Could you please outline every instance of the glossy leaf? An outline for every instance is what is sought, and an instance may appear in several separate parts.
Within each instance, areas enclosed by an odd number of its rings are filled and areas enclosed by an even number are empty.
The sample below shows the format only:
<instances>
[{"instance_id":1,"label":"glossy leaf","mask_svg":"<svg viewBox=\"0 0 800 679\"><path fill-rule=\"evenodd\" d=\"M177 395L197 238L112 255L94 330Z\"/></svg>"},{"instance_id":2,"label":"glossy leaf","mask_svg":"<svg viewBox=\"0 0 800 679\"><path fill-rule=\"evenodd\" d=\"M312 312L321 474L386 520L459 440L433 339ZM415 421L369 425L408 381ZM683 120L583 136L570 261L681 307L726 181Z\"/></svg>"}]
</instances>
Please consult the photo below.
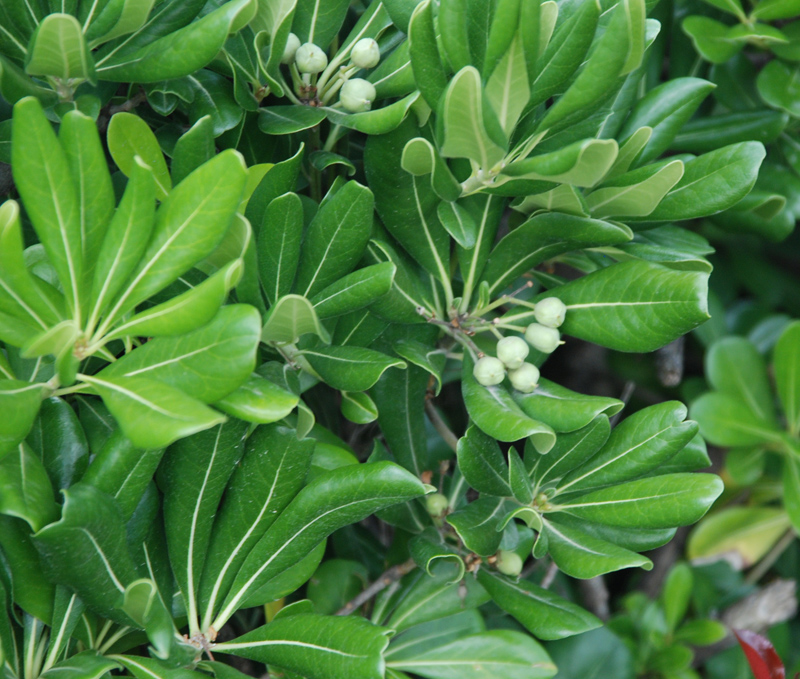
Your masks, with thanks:
<instances>
[{"instance_id":1,"label":"glossy leaf","mask_svg":"<svg viewBox=\"0 0 800 679\"><path fill-rule=\"evenodd\" d=\"M303 334L310 333L318 335L326 342L329 338L327 331L320 323L313 306L306 298L298 295L287 295L280 298L269 311L264 323L261 334L261 338L264 342L295 343Z\"/></svg>"},{"instance_id":2,"label":"glossy leaf","mask_svg":"<svg viewBox=\"0 0 800 679\"><path fill-rule=\"evenodd\" d=\"M462 393L468 413L477 426L487 434L501 441L516 441L530 436L538 451L545 453L553 447L556 438L554 432L550 427L527 416L518 406L504 385L485 387L477 382L472 373L474 363L465 356L462 374Z\"/></svg>"},{"instance_id":3,"label":"glossy leaf","mask_svg":"<svg viewBox=\"0 0 800 679\"><path fill-rule=\"evenodd\" d=\"M91 55L84 39L80 24L76 18L68 14L55 13L47 16L39 24L32 40L32 44L27 57L26 71L29 75L46 76L67 80L71 79L96 81L95 66Z\"/></svg>"},{"instance_id":4,"label":"glossy leaf","mask_svg":"<svg viewBox=\"0 0 800 679\"><path fill-rule=\"evenodd\" d=\"M747 404L734 397L724 393L712 392L704 395L692 403L691 416L698 421L702 435L710 442L722 446L743 446L756 445L771 441L780 441L780 435L777 429L770 426L756 416Z\"/></svg>"},{"instance_id":5,"label":"glossy leaf","mask_svg":"<svg viewBox=\"0 0 800 679\"><path fill-rule=\"evenodd\" d=\"M502 175L569 184L581 187L590 187L599 182L614 164L618 151L618 146L615 140L590 139L577 142L561 149L515 162L504 168Z\"/></svg>"},{"instance_id":6,"label":"glossy leaf","mask_svg":"<svg viewBox=\"0 0 800 679\"><path fill-rule=\"evenodd\" d=\"M448 515L446 520L456 531L460 539L469 550L482 556L488 556L494 554L498 549L502 539L501 522L508 510L505 498L489 497L479 499Z\"/></svg>"},{"instance_id":7,"label":"glossy leaf","mask_svg":"<svg viewBox=\"0 0 800 679\"><path fill-rule=\"evenodd\" d=\"M603 269L560 287L554 292L567 306L566 319L562 328L563 332L616 350L646 352L663 346L707 319L706 298L707 273L677 271L648 262L634 261L617 264ZM552 296L551 292L539 297Z\"/></svg>"},{"instance_id":8,"label":"glossy leaf","mask_svg":"<svg viewBox=\"0 0 800 679\"><path fill-rule=\"evenodd\" d=\"M800 344L800 324L794 323L787 327L781 335L775 347L773 356L776 386L787 420L791 432L796 434L800 428Z\"/></svg>"},{"instance_id":9,"label":"glossy leaf","mask_svg":"<svg viewBox=\"0 0 800 679\"><path fill-rule=\"evenodd\" d=\"M743 650L756 679L782 679L785 675L785 669L780 658L771 642L763 636L748 630L735 630L734 634Z\"/></svg>"},{"instance_id":10,"label":"glossy leaf","mask_svg":"<svg viewBox=\"0 0 800 679\"><path fill-rule=\"evenodd\" d=\"M28 445L23 442L19 444L0 460L0 513L25 520L34 532L39 530L47 524L57 519L58 513L51 483L44 466Z\"/></svg>"},{"instance_id":11,"label":"glossy leaf","mask_svg":"<svg viewBox=\"0 0 800 679\"><path fill-rule=\"evenodd\" d=\"M463 437L458 441L458 466L466 481L477 491L491 495L507 497L512 494L508 479L508 466L497 442L475 426L471 426Z\"/></svg>"},{"instance_id":12,"label":"glossy leaf","mask_svg":"<svg viewBox=\"0 0 800 679\"><path fill-rule=\"evenodd\" d=\"M676 160L665 164L653 172L655 168L647 167L624 174L611 180L587 196L587 204L594 217L627 217L646 216L654 210L670 190L678 183L684 172L684 167L682 161Z\"/></svg>"},{"instance_id":13,"label":"glossy leaf","mask_svg":"<svg viewBox=\"0 0 800 679\"><path fill-rule=\"evenodd\" d=\"M530 632L538 638L548 640L560 639L582 633L600 626L601 622L594 616L579 606L566 600L551 592L524 580L514 582L511 578L482 569L477 573L478 580L488 591L497 605L516 619Z\"/></svg>"},{"instance_id":14,"label":"glossy leaf","mask_svg":"<svg viewBox=\"0 0 800 679\"><path fill-rule=\"evenodd\" d=\"M388 643L384 629L373 625L360 617L323 616L308 614L298 614L279 619L251 631L232 641L216 645L215 652L229 653L266 663L277 665L302 674L310 679L350 679L355 676L366 679L383 679L383 663L382 652Z\"/></svg>"},{"instance_id":15,"label":"glossy leaf","mask_svg":"<svg viewBox=\"0 0 800 679\"><path fill-rule=\"evenodd\" d=\"M214 143L213 126L210 115L199 118L176 142L172 157L171 174L173 184L177 185L193 171L212 158L214 154Z\"/></svg>"},{"instance_id":16,"label":"glossy leaf","mask_svg":"<svg viewBox=\"0 0 800 679\"><path fill-rule=\"evenodd\" d=\"M758 91L766 103L773 107L786 112L795 118L800 117L800 104L797 103L797 99L800 94L800 85L797 80L800 76L800 70L797 66L793 67L779 60L775 60L767 65L758 75L757 82Z\"/></svg>"},{"instance_id":17,"label":"glossy leaf","mask_svg":"<svg viewBox=\"0 0 800 679\"><path fill-rule=\"evenodd\" d=\"M323 319L336 316L362 308L390 291L394 277L396 267L391 261L362 268L345 276L328 286L310 299L319 318Z\"/></svg>"},{"instance_id":18,"label":"glossy leaf","mask_svg":"<svg viewBox=\"0 0 800 679\"><path fill-rule=\"evenodd\" d=\"M410 63L413 70L415 80L419 85L422 96L431 108L435 109L447 85L446 72L437 48L433 16L433 5L429 0L418 4L411 15L408 30L408 34Z\"/></svg>"},{"instance_id":19,"label":"glossy leaf","mask_svg":"<svg viewBox=\"0 0 800 679\"><path fill-rule=\"evenodd\" d=\"M136 167L135 156L139 156L152 173L156 188L156 195L162 202L172 189L172 181L162 152L155 136L145 121L134 114L123 112L114 115L109 123L108 132L108 141L109 151L116 164L125 175L130 178Z\"/></svg>"},{"instance_id":20,"label":"glossy leaf","mask_svg":"<svg viewBox=\"0 0 800 679\"><path fill-rule=\"evenodd\" d=\"M694 523L706 513L713 502L724 489L720 478L710 474L671 474L636 480L592 492L559 505L560 509L580 518L616 526L627 526L645 528L666 528ZM634 506L636 511L630 511Z\"/></svg>"},{"instance_id":21,"label":"glossy leaf","mask_svg":"<svg viewBox=\"0 0 800 679\"><path fill-rule=\"evenodd\" d=\"M372 387L386 370L393 367L405 369L407 365L402 361L366 348L346 346L332 346L324 348L304 350L302 354L320 376L332 387L346 391L363 391Z\"/></svg>"},{"instance_id":22,"label":"glossy leaf","mask_svg":"<svg viewBox=\"0 0 800 679\"><path fill-rule=\"evenodd\" d=\"M467 610L444 618L414 626L392 638L390 645L384 655L387 660L395 661L415 658L419 654L437 646L445 644L467 635L479 633L485 631L485 626L478 612L474 610Z\"/></svg>"},{"instance_id":23,"label":"glossy leaf","mask_svg":"<svg viewBox=\"0 0 800 679\"><path fill-rule=\"evenodd\" d=\"M258 126L262 132L272 135L285 135L294 133L317 126L326 118L326 111L320 108L289 106L273 106L262 108L259 112Z\"/></svg>"},{"instance_id":24,"label":"glossy leaf","mask_svg":"<svg viewBox=\"0 0 800 679\"><path fill-rule=\"evenodd\" d=\"M274 383L255 374L251 374L243 384L222 399L214 402L215 407L230 415L249 422L264 424L275 422L284 418L296 407L299 401L299 397Z\"/></svg>"},{"instance_id":25,"label":"glossy leaf","mask_svg":"<svg viewBox=\"0 0 800 679\"><path fill-rule=\"evenodd\" d=\"M44 385L40 383L32 383L9 379L0 381L0 408L9 415L0 421L0 461L6 453L12 452L19 443L28 435L41 405Z\"/></svg>"},{"instance_id":26,"label":"glossy leaf","mask_svg":"<svg viewBox=\"0 0 800 679\"><path fill-rule=\"evenodd\" d=\"M302 203L295 193L288 193L274 199L268 204L261 227L258 233L257 244L259 272L260 280L270 304L275 304L279 298L291 292L300 256L300 247L303 229L303 218Z\"/></svg>"}]
</instances>

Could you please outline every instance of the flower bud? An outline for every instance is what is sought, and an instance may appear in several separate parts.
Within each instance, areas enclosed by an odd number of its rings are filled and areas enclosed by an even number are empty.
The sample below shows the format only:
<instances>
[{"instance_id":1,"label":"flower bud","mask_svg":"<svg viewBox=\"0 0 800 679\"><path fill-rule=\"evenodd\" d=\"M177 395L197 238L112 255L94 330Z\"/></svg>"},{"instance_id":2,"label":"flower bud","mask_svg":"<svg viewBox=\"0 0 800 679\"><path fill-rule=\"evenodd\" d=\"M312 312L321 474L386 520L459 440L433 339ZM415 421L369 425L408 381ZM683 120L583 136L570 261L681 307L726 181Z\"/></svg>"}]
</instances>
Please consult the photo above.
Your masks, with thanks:
<instances>
[{"instance_id":1,"label":"flower bud","mask_svg":"<svg viewBox=\"0 0 800 679\"><path fill-rule=\"evenodd\" d=\"M342 86L340 94L340 101L345 110L351 113L358 113L370 110L372 103L376 96L376 91L374 85L363 79L355 78L349 80Z\"/></svg>"},{"instance_id":2,"label":"flower bud","mask_svg":"<svg viewBox=\"0 0 800 679\"><path fill-rule=\"evenodd\" d=\"M441 517L446 511L448 507L448 500L446 496L440 493L433 493L425 497L425 502L426 508L429 514L434 517Z\"/></svg>"},{"instance_id":3,"label":"flower bud","mask_svg":"<svg viewBox=\"0 0 800 679\"><path fill-rule=\"evenodd\" d=\"M295 55L295 61L299 71L302 73L316 74L324 70L328 63L328 58L324 51L313 43L304 43L297 48Z\"/></svg>"},{"instance_id":4,"label":"flower bud","mask_svg":"<svg viewBox=\"0 0 800 679\"><path fill-rule=\"evenodd\" d=\"M519 575L522 570L523 562L521 557L517 553L512 551L500 550L497 554L497 558L495 564L498 570L503 574L514 577Z\"/></svg>"},{"instance_id":5,"label":"flower bud","mask_svg":"<svg viewBox=\"0 0 800 679\"><path fill-rule=\"evenodd\" d=\"M367 69L375 67L380 62L380 50L377 42L371 38L363 38L356 43L353 48L351 54L351 60L353 65L359 68Z\"/></svg>"},{"instance_id":6,"label":"flower bud","mask_svg":"<svg viewBox=\"0 0 800 679\"><path fill-rule=\"evenodd\" d=\"M487 356L478 360L475 365L473 371L473 375L478 382L484 386L493 386L501 383L505 376L505 366L499 359Z\"/></svg>"},{"instance_id":7,"label":"flower bud","mask_svg":"<svg viewBox=\"0 0 800 679\"><path fill-rule=\"evenodd\" d=\"M537 321L542 325L551 328L557 328L564 322L566 311L566 307L560 299L555 297L549 297L535 303L534 314Z\"/></svg>"},{"instance_id":8,"label":"flower bud","mask_svg":"<svg viewBox=\"0 0 800 679\"><path fill-rule=\"evenodd\" d=\"M546 353L551 353L561 344L559 331L557 329L544 326L537 323L532 323L527 328L525 332L525 339L532 347L541 352Z\"/></svg>"},{"instance_id":9,"label":"flower bud","mask_svg":"<svg viewBox=\"0 0 800 679\"><path fill-rule=\"evenodd\" d=\"M540 375L539 369L535 365L528 363L523 363L518 369L509 371L509 378L513 387L517 390L524 393L531 393L537 387Z\"/></svg>"},{"instance_id":10,"label":"flower bud","mask_svg":"<svg viewBox=\"0 0 800 679\"><path fill-rule=\"evenodd\" d=\"M497 358L502 361L506 368L510 370L518 369L523 363L529 352L529 348L526 342L522 339L515 336L507 337L500 340L497 345Z\"/></svg>"},{"instance_id":11,"label":"flower bud","mask_svg":"<svg viewBox=\"0 0 800 679\"><path fill-rule=\"evenodd\" d=\"M296 53L300 45L300 41L297 35L290 33L287 39L286 45L280 62L287 65L292 63L295 59Z\"/></svg>"}]
</instances>

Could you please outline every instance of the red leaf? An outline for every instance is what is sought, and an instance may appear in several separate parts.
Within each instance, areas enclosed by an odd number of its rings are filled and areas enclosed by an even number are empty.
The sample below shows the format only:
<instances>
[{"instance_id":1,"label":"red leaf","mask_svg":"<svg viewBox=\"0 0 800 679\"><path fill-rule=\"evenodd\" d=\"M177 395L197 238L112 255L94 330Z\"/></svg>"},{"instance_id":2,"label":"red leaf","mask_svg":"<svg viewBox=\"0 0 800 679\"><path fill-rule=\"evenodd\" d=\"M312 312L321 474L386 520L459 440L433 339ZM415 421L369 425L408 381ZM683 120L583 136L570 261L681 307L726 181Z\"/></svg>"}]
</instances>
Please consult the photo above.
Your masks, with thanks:
<instances>
[{"instance_id":1,"label":"red leaf","mask_svg":"<svg viewBox=\"0 0 800 679\"><path fill-rule=\"evenodd\" d=\"M751 631L745 630L733 630L735 635L745 654L756 679L785 679L785 669L783 664L770 641L764 637Z\"/></svg>"}]
</instances>

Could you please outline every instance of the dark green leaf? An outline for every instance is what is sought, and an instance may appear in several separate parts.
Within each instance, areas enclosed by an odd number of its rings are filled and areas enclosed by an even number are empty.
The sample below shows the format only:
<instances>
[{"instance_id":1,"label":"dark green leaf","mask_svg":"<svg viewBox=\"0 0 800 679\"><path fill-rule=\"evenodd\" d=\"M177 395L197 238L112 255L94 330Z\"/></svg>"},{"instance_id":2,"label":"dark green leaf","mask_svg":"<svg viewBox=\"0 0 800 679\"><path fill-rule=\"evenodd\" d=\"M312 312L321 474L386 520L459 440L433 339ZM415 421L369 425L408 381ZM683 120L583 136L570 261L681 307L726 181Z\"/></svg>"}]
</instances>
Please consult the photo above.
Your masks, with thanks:
<instances>
[{"instance_id":1,"label":"dark green leaf","mask_svg":"<svg viewBox=\"0 0 800 679\"><path fill-rule=\"evenodd\" d=\"M0 513L25 520L34 533L58 518L58 511L53 493L53 488L44 465L25 442L19 444L0 461Z\"/></svg>"},{"instance_id":2,"label":"dark green leaf","mask_svg":"<svg viewBox=\"0 0 800 679\"><path fill-rule=\"evenodd\" d=\"M386 370L393 367L405 369L407 365L402 361L369 349L351 346L332 346L324 348L303 350L302 354L324 381L334 388L346 391L363 391L372 387Z\"/></svg>"},{"instance_id":3,"label":"dark green leaf","mask_svg":"<svg viewBox=\"0 0 800 679\"><path fill-rule=\"evenodd\" d=\"M458 466L466 481L477 491L491 495L507 497L512 494L511 488L508 482L508 466L497 442L475 426L471 426L463 437L458 441Z\"/></svg>"}]
</instances>

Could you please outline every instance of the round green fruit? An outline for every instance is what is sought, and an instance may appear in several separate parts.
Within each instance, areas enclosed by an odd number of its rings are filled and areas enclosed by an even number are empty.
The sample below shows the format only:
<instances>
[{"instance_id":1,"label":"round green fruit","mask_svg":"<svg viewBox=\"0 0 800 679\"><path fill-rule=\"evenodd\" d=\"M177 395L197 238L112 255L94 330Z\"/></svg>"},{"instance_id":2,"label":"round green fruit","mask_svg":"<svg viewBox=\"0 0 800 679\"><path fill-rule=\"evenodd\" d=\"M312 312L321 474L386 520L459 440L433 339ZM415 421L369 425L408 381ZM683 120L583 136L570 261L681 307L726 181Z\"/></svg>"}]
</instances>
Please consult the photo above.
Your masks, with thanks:
<instances>
[{"instance_id":1,"label":"round green fruit","mask_svg":"<svg viewBox=\"0 0 800 679\"><path fill-rule=\"evenodd\" d=\"M557 297L550 297L541 300L535 303L534 314L537 322L542 325L551 328L557 328L564 322L567 308L563 302Z\"/></svg>"},{"instance_id":2,"label":"round green fruit","mask_svg":"<svg viewBox=\"0 0 800 679\"><path fill-rule=\"evenodd\" d=\"M293 33L290 33L287 39L286 45L281 59L281 63L286 65L290 64L295 60L297 51L301 44L298 36Z\"/></svg>"},{"instance_id":3,"label":"round green fruit","mask_svg":"<svg viewBox=\"0 0 800 679\"><path fill-rule=\"evenodd\" d=\"M446 496L440 493L433 493L425 497L425 502L426 508L429 514L434 517L441 517L446 511L448 507L448 500Z\"/></svg>"},{"instance_id":4,"label":"round green fruit","mask_svg":"<svg viewBox=\"0 0 800 679\"><path fill-rule=\"evenodd\" d=\"M351 113L356 113L369 111L376 96L376 91L374 86L366 80L358 78L348 80L342 87L340 94L340 101L344 109Z\"/></svg>"},{"instance_id":5,"label":"round green fruit","mask_svg":"<svg viewBox=\"0 0 800 679\"><path fill-rule=\"evenodd\" d=\"M500 572L506 575L514 577L519 575L521 573L523 565L523 560L516 552L501 550L497 554L497 559L495 565Z\"/></svg>"},{"instance_id":6,"label":"round green fruit","mask_svg":"<svg viewBox=\"0 0 800 679\"><path fill-rule=\"evenodd\" d=\"M486 356L478 360L475 365L473 371L473 375L478 382L484 386L493 386L501 383L505 377L505 367L502 361L493 357Z\"/></svg>"},{"instance_id":7,"label":"round green fruit","mask_svg":"<svg viewBox=\"0 0 800 679\"><path fill-rule=\"evenodd\" d=\"M517 369L509 372L509 378L513 387L517 390L523 393L530 393L534 391L538 384L540 374L539 370L535 365L528 363L524 363Z\"/></svg>"},{"instance_id":8,"label":"round green fruit","mask_svg":"<svg viewBox=\"0 0 800 679\"><path fill-rule=\"evenodd\" d=\"M525 340L535 349L544 353L551 353L561 344L560 333L556 328L547 327L537 323L532 323L527 328L525 332Z\"/></svg>"},{"instance_id":9,"label":"round green fruit","mask_svg":"<svg viewBox=\"0 0 800 679\"><path fill-rule=\"evenodd\" d=\"M298 70L302 73L315 74L319 73L325 69L328 63L328 59L326 54L321 48L311 42L300 45L297 49L295 55L295 60Z\"/></svg>"},{"instance_id":10,"label":"round green fruit","mask_svg":"<svg viewBox=\"0 0 800 679\"><path fill-rule=\"evenodd\" d=\"M498 342L497 347L497 358L510 370L516 370L522 365L529 352L528 344L520 337L513 336L511 337L505 337Z\"/></svg>"},{"instance_id":11,"label":"round green fruit","mask_svg":"<svg viewBox=\"0 0 800 679\"><path fill-rule=\"evenodd\" d=\"M380 62L380 50L377 42L371 38L363 38L356 43L353 48L351 54L351 60L353 65L363 69L369 69L374 67Z\"/></svg>"}]
</instances>

